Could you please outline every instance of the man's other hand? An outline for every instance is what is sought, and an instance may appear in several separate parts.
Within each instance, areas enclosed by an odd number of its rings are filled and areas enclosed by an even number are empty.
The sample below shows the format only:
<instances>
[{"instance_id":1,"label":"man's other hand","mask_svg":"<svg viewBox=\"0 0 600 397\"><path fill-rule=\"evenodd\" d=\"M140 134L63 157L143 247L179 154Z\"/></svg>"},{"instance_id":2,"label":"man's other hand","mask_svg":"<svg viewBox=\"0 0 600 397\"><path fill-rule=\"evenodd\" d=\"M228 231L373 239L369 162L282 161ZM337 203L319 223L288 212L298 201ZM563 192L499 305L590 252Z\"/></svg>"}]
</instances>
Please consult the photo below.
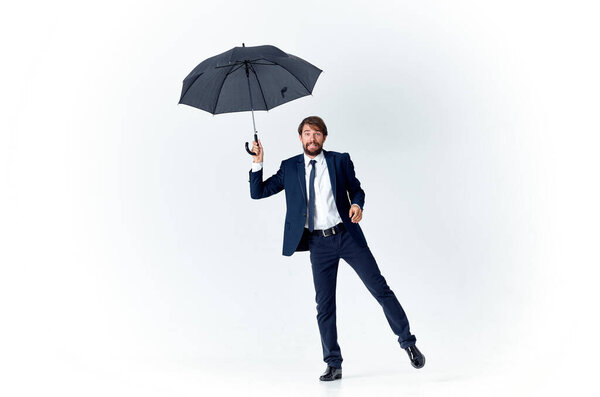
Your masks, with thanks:
<instances>
[{"instance_id":1,"label":"man's other hand","mask_svg":"<svg viewBox=\"0 0 600 397\"><path fill-rule=\"evenodd\" d=\"M350 209L349 216L352 222L355 223L359 223L362 218L362 210L358 205L354 204L353 204Z\"/></svg>"},{"instance_id":2,"label":"man's other hand","mask_svg":"<svg viewBox=\"0 0 600 397\"><path fill-rule=\"evenodd\" d=\"M252 156L253 158L253 162L255 163L259 163L263 162L263 154L264 154L262 146L260 139L259 138L258 143L255 141L253 141L252 152L256 153L256 156Z\"/></svg>"}]
</instances>

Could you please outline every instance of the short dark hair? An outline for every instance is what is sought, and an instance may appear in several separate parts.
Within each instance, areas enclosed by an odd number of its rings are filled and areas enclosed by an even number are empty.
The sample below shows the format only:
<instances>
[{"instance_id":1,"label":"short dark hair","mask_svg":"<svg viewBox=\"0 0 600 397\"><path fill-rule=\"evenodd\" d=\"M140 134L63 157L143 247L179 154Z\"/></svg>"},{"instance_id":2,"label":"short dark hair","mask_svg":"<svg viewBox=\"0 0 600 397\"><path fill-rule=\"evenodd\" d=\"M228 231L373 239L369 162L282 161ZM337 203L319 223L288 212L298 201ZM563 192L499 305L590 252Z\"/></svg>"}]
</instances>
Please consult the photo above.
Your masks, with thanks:
<instances>
[{"instance_id":1,"label":"short dark hair","mask_svg":"<svg viewBox=\"0 0 600 397\"><path fill-rule=\"evenodd\" d=\"M320 117L316 116L310 116L303 119L298 128L298 132L301 136L303 127L306 123L314 127L319 131L325 136L327 136L328 132L327 133L327 128L324 122Z\"/></svg>"}]
</instances>

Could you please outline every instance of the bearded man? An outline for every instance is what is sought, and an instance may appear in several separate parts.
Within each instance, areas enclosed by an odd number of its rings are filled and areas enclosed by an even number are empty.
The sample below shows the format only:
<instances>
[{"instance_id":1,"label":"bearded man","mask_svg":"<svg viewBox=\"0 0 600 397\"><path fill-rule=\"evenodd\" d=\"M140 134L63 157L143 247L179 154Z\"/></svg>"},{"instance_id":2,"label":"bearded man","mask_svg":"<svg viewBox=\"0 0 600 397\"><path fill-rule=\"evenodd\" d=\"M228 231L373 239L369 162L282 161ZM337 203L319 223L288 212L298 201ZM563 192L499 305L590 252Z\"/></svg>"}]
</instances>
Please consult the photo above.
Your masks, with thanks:
<instances>
[{"instance_id":1,"label":"bearded man","mask_svg":"<svg viewBox=\"0 0 600 397\"><path fill-rule=\"evenodd\" d=\"M407 316L382 274L369 248L359 224L362 218L365 199L365 194L355 174L354 167L349 154L322 150L328 134L326 125L320 117L313 116L303 119L298 128L299 139L302 145L303 153L283 161L277 173L264 181L262 168L264 152L260 141L254 143L253 148L255 154L250 175L250 194L253 199L262 199L285 190L287 208L284 228L283 255L290 256L297 251L309 251L317 304L317 320L320 333L324 360L327 365L326 371L320 376L320 381L331 381L342 378L342 355L337 339L335 290L339 260L343 259L354 269L366 287L379 303L393 332L397 335L401 348L405 349L414 368L422 368L425 363L425 357L416 346L416 337L411 334Z\"/></svg>"}]
</instances>

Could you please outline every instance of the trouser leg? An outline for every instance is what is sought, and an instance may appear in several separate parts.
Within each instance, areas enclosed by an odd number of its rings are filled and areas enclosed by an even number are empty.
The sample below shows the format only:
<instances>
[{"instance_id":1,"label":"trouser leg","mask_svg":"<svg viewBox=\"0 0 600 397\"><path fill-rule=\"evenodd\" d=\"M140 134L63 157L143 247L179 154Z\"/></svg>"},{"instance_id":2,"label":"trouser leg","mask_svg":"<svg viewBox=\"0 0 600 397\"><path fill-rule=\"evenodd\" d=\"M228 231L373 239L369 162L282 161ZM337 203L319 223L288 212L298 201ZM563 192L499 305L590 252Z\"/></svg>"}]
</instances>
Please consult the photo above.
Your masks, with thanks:
<instances>
[{"instance_id":1,"label":"trouser leg","mask_svg":"<svg viewBox=\"0 0 600 397\"><path fill-rule=\"evenodd\" d=\"M336 284L339 260L336 250L328 246L333 242L325 238L313 237L310 241L310 257L314 284L316 293L317 313L317 320L320 333L323 352L323 360L329 365L336 368L341 368L342 358L341 351L337 341L336 314Z\"/></svg>"},{"instance_id":2,"label":"trouser leg","mask_svg":"<svg viewBox=\"0 0 600 397\"><path fill-rule=\"evenodd\" d=\"M345 260L356 272L367 288L382 307L387 320L394 333L398 336L398 340L402 348L404 348L415 345L416 337L410 333L409 321L400 303L382 275L372 254L368 247L360 247L349 234L346 232L342 234L342 243L340 253L341 258Z\"/></svg>"}]
</instances>

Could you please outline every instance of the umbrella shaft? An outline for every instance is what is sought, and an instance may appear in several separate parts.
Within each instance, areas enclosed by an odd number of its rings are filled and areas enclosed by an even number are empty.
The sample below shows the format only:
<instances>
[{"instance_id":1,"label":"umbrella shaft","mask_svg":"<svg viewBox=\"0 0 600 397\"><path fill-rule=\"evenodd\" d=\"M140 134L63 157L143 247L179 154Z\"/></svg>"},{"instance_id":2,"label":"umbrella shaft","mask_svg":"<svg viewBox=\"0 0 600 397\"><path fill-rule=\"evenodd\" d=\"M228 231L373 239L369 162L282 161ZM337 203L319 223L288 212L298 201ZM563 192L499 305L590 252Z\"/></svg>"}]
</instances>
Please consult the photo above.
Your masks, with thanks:
<instances>
[{"instance_id":1,"label":"umbrella shaft","mask_svg":"<svg viewBox=\"0 0 600 397\"><path fill-rule=\"evenodd\" d=\"M252 115L253 127L255 135L257 133L255 123L255 121L253 109L251 111Z\"/></svg>"},{"instance_id":2,"label":"umbrella shaft","mask_svg":"<svg viewBox=\"0 0 600 397\"><path fill-rule=\"evenodd\" d=\"M249 70L248 63L249 62L245 61L245 72L246 72L248 88L250 101L252 117L254 131L255 135L257 133L255 123L255 121L253 109L253 104L249 76Z\"/></svg>"}]
</instances>

